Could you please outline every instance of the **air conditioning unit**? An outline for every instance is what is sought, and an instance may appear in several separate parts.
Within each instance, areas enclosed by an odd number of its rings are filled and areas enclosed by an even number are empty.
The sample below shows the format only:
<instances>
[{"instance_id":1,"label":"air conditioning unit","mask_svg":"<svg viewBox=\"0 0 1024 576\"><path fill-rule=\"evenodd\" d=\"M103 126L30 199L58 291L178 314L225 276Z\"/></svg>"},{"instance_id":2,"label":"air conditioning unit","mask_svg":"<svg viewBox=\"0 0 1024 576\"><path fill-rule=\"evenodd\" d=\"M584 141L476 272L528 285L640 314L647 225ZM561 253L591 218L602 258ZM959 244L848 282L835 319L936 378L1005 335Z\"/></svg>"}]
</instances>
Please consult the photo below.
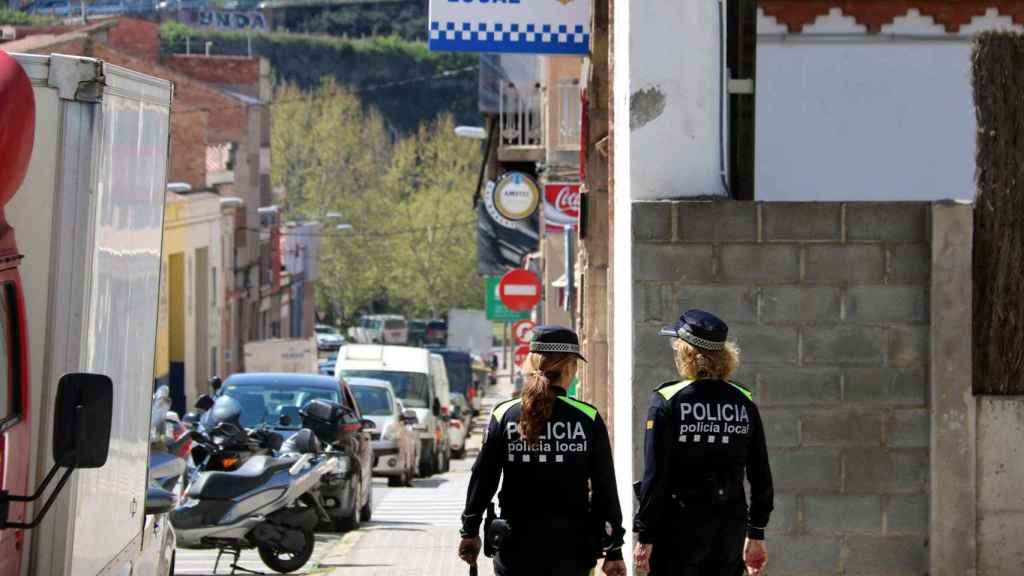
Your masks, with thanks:
<instances>
[{"instance_id":1,"label":"air conditioning unit","mask_svg":"<svg viewBox=\"0 0 1024 576\"><path fill-rule=\"evenodd\" d=\"M0 41L6 42L7 41L11 41L16 39L16 29L11 26L4 26L0 28Z\"/></svg>"}]
</instances>

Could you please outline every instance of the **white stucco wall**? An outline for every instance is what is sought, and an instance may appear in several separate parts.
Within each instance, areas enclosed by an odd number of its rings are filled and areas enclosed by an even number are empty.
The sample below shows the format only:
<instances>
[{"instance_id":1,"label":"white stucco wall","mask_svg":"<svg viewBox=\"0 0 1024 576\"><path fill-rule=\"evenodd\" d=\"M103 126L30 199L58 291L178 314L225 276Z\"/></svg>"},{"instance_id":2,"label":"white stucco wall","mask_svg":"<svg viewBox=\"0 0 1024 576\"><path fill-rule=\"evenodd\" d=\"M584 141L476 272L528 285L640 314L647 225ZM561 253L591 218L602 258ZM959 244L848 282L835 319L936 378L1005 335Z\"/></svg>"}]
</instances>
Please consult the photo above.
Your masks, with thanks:
<instances>
[{"instance_id":1,"label":"white stucco wall","mask_svg":"<svg viewBox=\"0 0 1024 576\"><path fill-rule=\"evenodd\" d=\"M630 19L628 80L630 97L631 197L635 200L721 195L725 194L720 172L719 110L720 106L719 6L717 2L708 0L699 2L629 2Z\"/></svg>"},{"instance_id":2,"label":"white stucco wall","mask_svg":"<svg viewBox=\"0 0 1024 576\"><path fill-rule=\"evenodd\" d=\"M801 39L792 37L760 39L758 46L755 196L760 200L896 200L973 199L974 193L975 120L970 79L970 44L968 39L894 40L879 36L849 37L841 39Z\"/></svg>"}]
</instances>

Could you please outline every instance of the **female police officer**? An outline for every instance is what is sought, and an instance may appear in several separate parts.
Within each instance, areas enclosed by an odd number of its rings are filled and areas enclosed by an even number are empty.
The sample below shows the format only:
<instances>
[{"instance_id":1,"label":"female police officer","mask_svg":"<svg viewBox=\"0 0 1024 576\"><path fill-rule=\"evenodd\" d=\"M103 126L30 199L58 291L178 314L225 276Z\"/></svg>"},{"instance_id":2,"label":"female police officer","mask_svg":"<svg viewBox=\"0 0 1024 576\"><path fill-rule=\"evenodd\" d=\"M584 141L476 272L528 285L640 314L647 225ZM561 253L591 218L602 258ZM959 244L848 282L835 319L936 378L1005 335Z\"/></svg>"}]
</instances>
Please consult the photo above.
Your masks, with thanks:
<instances>
[{"instance_id":1,"label":"female police officer","mask_svg":"<svg viewBox=\"0 0 1024 576\"><path fill-rule=\"evenodd\" d=\"M610 576L626 576L621 550L623 530L607 430L597 410L589 404L567 397L566 390L576 372L579 347L577 335L566 327L540 326L534 329L529 353L524 362L527 380L521 397L497 405L491 414L481 451L473 467L464 514L459 557L474 566L481 547L478 530L503 474L504 480L499 498L501 519L493 523L495 532L500 525L503 532L495 560L495 572L500 576L576 576L589 573L599 556L605 555L604 572Z\"/></svg>"},{"instance_id":2,"label":"female police officer","mask_svg":"<svg viewBox=\"0 0 1024 576\"><path fill-rule=\"evenodd\" d=\"M639 493L640 505L633 522L638 541L634 554L637 567L653 576L739 576L745 564L750 575L759 576L766 559L764 533L773 505L773 489L762 423L750 391L727 379L738 365L738 349L726 340L728 326L714 315L698 310L689 310L673 326L662 329L661 335L671 336L677 370L684 380L660 385L653 395L645 426L645 470ZM748 514L743 482L744 471L752 489Z\"/></svg>"}]
</instances>

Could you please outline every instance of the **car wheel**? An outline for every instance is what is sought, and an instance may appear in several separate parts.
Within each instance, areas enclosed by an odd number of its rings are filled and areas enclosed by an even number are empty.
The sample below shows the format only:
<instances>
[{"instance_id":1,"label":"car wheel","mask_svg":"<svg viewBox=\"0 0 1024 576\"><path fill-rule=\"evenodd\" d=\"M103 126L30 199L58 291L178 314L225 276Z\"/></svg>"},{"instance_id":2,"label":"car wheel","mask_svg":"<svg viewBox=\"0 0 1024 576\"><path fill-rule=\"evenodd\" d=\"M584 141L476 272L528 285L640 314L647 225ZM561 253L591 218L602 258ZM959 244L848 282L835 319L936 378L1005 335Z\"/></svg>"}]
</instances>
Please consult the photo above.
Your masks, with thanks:
<instances>
[{"instance_id":1,"label":"car wheel","mask_svg":"<svg viewBox=\"0 0 1024 576\"><path fill-rule=\"evenodd\" d=\"M175 572L176 554L176 550L172 552L172 556L170 564L169 573L168 571L169 576L174 576Z\"/></svg>"},{"instance_id":2,"label":"car wheel","mask_svg":"<svg viewBox=\"0 0 1024 576\"><path fill-rule=\"evenodd\" d=\"M434 473L436 465L436 454L432 446L428 441L422 445L418 474L422 478L428 478Z\"/></svg>"},{"instance_id":3,"label":"car wheel","mask_svg":"<svg viewBox=\"0 0 1024 576\"><path fill-rule=\"evenodd\" d=\"M368 522L372 519L373 497L372 484L368 491L365 504L362 507L359 512L360 520L362 522Z\"/></svg>"},{"instance_id":4,"label":"car wheel","mask_svg":"<svg viewBox=\"0 0 1024 576\"><path fill-rule=\"evenodd\" d=\"M355 492L352 499L352 507L351 514L335 519L335 528L339 531L347 532L357 530L360 525L360 511L361 487L357 476Z\"/></svg>"},{"instance_id":5,"label":"car wheel","mask_svg":"<svg viewBox=\"0 0 1024 576\"><path fill-rule=\"evenodd\" d=\"M400 487L406 485L406 481L407 473L403 472L400 476L388 476L387 481L389 487Z\"/></svg>"}]
</instances>

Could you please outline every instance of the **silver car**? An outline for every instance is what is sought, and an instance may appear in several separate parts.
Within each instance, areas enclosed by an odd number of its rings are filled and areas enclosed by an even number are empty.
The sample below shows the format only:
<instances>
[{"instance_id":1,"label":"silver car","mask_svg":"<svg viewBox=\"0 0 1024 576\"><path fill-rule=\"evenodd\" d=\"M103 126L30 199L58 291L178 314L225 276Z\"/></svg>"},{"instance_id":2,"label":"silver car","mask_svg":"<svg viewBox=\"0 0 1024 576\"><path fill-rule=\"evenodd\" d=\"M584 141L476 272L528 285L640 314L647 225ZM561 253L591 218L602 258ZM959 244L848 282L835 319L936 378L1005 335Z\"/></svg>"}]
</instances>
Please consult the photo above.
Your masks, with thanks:
<instances>
[{"instance_id":1,"label":"silver car","mask_svg":"<svg viewBox=\"0 0 1024 576\"><path fill-rule=\"evenodd\" d=\"M363 418L373 421L375 426L371 433L374 463L373 468L373 476L387 477L389 486L410 486L415 476L420 455L417 432L410 427L418 421L415 412L404 410L400 402L396 397L390 383L384 380L358 377L351 377L346 380L361 410Z\"/></svg>"}]
</instances>

